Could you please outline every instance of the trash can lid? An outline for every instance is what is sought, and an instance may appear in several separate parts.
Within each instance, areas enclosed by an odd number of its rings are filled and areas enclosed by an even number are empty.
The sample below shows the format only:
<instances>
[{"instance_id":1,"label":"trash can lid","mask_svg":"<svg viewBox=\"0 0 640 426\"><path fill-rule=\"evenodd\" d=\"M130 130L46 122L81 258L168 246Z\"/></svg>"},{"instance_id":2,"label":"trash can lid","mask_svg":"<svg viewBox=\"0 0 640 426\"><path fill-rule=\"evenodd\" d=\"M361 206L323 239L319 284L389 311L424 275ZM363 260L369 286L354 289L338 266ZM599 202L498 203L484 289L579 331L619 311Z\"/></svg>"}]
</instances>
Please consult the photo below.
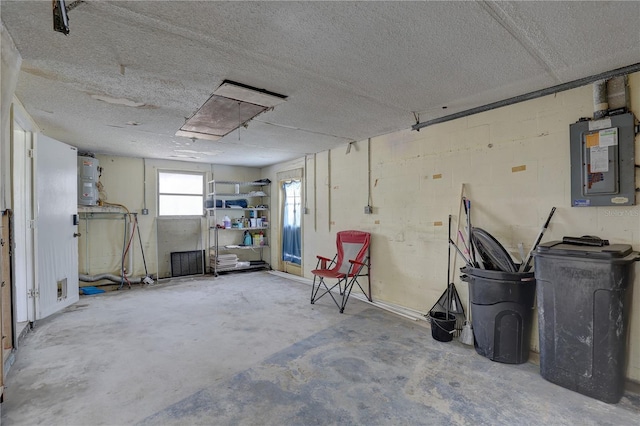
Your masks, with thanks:
<instances>
[{"instance_id":1,"label":"trash can lid","mask_svg":"<svg viewBox=\"0 0 640 426\"><path fill-rule=\"evenodd\" d=\"M463 266L460 270L464 275L460 278L464 281L467 281L465 275L469 275L475 277L484 279L504 281L512 281L516 282L521 281L526 282L535 280L533 271L527 272L509 272L476 268L473 268L469 266Z\"/></svg>"},{"instance_id":2,"label":"trash can lid","mask_svg":"<svg viewBox=\"0 0 640 426\"><path fill-rule=\"evenodd\" d=\"M632 253L632 246L627 244L616 244L601 246L595 246L568 244L561 241L549 241L551 242L542 243L538 245L535 256L546 255L567 256L578 257L585 257L601 259L617 259L624 258Z\"/></svg>"},{"instance_id":3,"label":"trash can lid","mask_svg":"<svg viewBox=\"0 0 640 426\"><path fill-rule=\"evenodd\" d=\"M487 263L487 269L492 269L506 272L517 273L518 269L511 257L504 247L490 234L481 228L473 227L472 230L472 240L483 262Z\"/></svg>"}]
</instances>

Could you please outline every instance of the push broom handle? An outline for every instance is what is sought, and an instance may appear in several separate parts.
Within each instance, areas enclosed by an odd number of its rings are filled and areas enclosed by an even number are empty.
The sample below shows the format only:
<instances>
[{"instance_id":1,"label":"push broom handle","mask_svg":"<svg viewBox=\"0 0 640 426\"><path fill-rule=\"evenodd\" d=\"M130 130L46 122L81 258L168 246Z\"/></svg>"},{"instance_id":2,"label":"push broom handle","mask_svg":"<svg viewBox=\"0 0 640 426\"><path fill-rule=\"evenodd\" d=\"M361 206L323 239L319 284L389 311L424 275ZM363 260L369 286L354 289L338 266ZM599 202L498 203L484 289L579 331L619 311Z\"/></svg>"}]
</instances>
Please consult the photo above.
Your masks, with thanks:
<instances>
[{"instance_id":1,"label":"push broom handle","mask_svg":"<svg viewBox=\"0 0 640 426\"><path fill-rule=\"evenodd\" d=\"M448 249L448 261L447 268L448 266L447 275L447 286L451 282L450 275L451 249L451 245L449 242ZM451 240L451 224L452 218L450 214L448 217L448 238L450 242Z\"/></svg>"},{"instance_id":2,"label":"push broom handle","mask_svg":"<svg viewBox=\"0 0 640 426\"><path fill-rule=\"evenodd\" d=\"M449 238L449 242L451 246L452 245L460 256L464 259L467 266L472 266L471 262L469 260L462 252L451 238Z\"/></svg>"},{"instance_id":3,"label":"push broom handle","mask_svg":"<svg viewBox=\"0 0 640 426\"><path fill-rule=\"evenodd\" d=\"M446 318L449 319L449 310L451 306L451 298L450 285L451 281L450 277L451 255L451 244L449 244L448 247L447 278L447 295ZM448 216L448 239L451 240L451 223L452 217L450 213Z\"/></svg>"},{"instance_id":4,"label":"push broom handle","mask_svg":"<svg viewBox=\"0 0 640 426\"><path fill-rule=\"evenodd\" d=\"M456 222L456 228L459 232L460 225L460 221L464 199L464 195L465 185L463 182L461 185L460 196L460 198L458 214ZM452 271L456 271L457 256L454 256L453 262L453 266ZM456 241L458 241L458 237L456 237ZM466 259L465 257L465 261L466 263Z\"/></svg>"},{"instance_id":5,"label":"push broom handle","mask_svg":"<svg viewBox=\"0 0 640 426\"><path fill-rule=\"evenodd\" d=\"M469 244L470 260L473 268L479 267L476 261L476 254L473 240L471 220L471 201L466 198L465 205L465 209L467 213L467 222L468 234Z\"/></svg>"},{"instance_id":6,"label":"push broom handle","mask_svg":"<svg viewBox=\"0 0 640 426\"><path fill-rule=\"evenodd\" d=\"M556 207L552 207L551 211L545 223L540 231L534 244L532 248L528 254L526 259L520 267L519 272L525 272L528 267L532 259L532 255L535 250L539 244L545 232L549 225L551 219L554 213L555 213Z\"/></svg>"}]
</instances>

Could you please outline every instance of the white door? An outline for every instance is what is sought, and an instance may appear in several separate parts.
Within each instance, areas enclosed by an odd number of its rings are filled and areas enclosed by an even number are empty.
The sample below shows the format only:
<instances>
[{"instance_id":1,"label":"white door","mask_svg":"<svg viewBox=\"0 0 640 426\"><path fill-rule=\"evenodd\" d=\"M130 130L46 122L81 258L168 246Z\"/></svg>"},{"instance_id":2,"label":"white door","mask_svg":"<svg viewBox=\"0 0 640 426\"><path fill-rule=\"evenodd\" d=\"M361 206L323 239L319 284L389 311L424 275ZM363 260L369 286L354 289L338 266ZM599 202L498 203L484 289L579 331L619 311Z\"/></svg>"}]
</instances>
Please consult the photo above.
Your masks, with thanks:
<instances>
[{"instance_id":1,"label":"white door","mask_svg":"<svg viewBox=\"0 0 640 426\"><path fill-rule=\"evenodd\" d=\"M40 134L39 133L35 152L36 160L36 244L37 262L36 293L36 319L42 319L66 307L79 300L78 269L77 227L74 223L74 216L77 212L77 149L68 145Z\"/></svg>"}]
</instances>

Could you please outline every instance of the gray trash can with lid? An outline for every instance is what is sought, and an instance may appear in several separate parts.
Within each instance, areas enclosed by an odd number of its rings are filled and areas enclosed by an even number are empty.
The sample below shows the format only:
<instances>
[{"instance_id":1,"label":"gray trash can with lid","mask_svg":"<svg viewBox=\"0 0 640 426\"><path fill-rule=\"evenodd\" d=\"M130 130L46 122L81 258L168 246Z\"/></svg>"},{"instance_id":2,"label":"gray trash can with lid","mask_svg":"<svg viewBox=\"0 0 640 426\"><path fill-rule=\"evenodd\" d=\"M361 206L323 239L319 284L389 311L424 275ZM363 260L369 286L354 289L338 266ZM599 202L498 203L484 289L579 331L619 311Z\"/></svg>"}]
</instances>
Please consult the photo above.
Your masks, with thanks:
<instances>
[{"instance_id":1,"label":"gray trash can with lid","mask_svg":"<svg viewBox=\"0 0 640 426\"><path fill-rule=\"evenodd\" d=\"M633 251L631 245L619 244L598 246L590 245L568 244L561 241L553 241L538 245L535 255L535 276L537 284L537 295L540 350L540 370L542 377L553 383L608 403L618 403L624 391L626 349L628 334L629 301L628 292L633 280L634 262L640 259L640 253Z\"/></svg>"},{"instance_id":2,"label":"gray trash can with lid","mask_svg":"<svg viewBox=\"0 0 640 426\"><path fill-rule=\"evenodd\" d=\"M505 272L467 267L460 269L465 274L460 277L469 284L469 298L471 306L472 327L474 334L474 345L477 353L497 362L513 364L520 364L528 361L530 349L531 330L533 322L534 303L536 283L533 272L520 273L514 272Z\"/></svg>"}]
</instances>

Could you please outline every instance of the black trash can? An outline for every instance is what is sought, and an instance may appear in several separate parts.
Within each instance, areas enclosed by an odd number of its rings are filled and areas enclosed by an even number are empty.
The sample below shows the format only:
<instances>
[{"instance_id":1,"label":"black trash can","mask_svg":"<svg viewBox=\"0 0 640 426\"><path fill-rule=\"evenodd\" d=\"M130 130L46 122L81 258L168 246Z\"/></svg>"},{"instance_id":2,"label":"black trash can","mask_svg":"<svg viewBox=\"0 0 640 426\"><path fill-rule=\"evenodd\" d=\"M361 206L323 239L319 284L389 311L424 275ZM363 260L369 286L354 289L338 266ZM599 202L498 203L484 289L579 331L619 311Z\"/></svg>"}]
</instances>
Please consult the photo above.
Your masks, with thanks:
<instances>
[{"instance_id":1,"label":"black trash can","mask_svg":"<svg viewBox=\"0 0 640 426\"><path fill-rule=\"evenodd\" d=\"M535 275L537 282L538 312L540 340L540 370L542 377L553 383L608 403L617 403L623 395L629 310L628 286L633 282L633 264L640 256L630 245L582 246L553 241L538 245L535 255Z\"/></svg>"},{"instance_id":2,"label":"black trash can","mask_svg":"<svg viewBox=\"0 0 640 426\"><path fill-rule=\"evenodd\" d=\"M513 364L518 364L527 362L529 356L536 283L533 272L521 273L515 273L464 267L462 279L469 283L469 293L471 308L472 325L475 339L474 345L477 353L497 362Z\"/></svg>"}]
</instances>

